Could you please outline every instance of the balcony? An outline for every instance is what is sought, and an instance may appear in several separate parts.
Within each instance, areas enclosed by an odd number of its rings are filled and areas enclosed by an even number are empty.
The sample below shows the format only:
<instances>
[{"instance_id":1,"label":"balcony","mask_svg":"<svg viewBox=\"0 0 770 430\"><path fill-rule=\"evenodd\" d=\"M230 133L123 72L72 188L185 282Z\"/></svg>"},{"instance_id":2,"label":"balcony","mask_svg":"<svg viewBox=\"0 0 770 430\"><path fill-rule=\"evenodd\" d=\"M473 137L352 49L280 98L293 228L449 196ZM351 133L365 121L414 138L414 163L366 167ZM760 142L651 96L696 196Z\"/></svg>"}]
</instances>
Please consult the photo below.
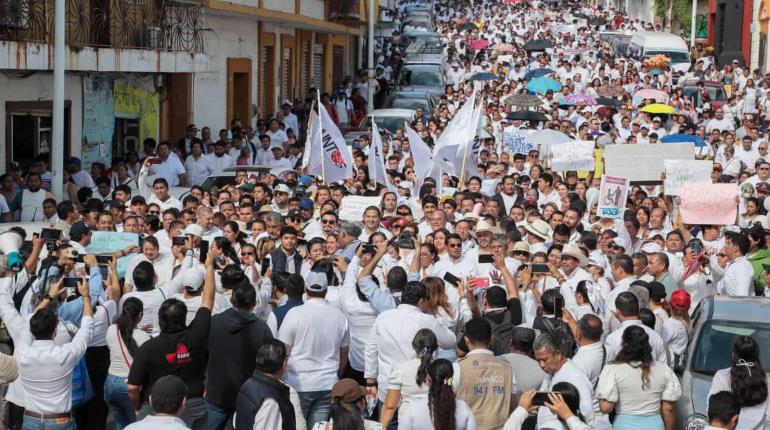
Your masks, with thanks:
<instances>
[{"instance_id":1,"label":"balcony","mask_svg":"<svg viewBox=\"0 0 770 430\"><path fill-rule=\"evenodd\" d=\"M205 70L203 9L198 2L187 0L65 0L65 39L67 47L67 70L133 72L192 72ZM52 64L55 0L0 0L0 68L30 70L50 69Z\"/></svg>"}]
</instances>

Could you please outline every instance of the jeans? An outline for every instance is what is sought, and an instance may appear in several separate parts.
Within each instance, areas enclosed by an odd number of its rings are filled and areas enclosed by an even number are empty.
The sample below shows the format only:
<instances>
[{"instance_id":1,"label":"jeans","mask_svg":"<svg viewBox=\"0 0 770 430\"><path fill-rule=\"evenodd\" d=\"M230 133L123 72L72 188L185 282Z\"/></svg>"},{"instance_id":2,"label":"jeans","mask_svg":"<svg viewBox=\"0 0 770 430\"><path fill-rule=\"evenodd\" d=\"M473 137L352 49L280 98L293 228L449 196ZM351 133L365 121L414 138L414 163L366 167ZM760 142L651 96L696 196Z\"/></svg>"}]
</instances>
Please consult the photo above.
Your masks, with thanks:
<instances>
[{"instance_id":1,"label":"jeans","mask_svg":"<svg viewBox=\"0 0 770 430\"><path fill-rule=\"evenodd\" d=\"M398 430L398 409L396 409L391 420L389 424L385 430ZM375 412L376 414L376 420L379 420L381 414L384 407L383 401L378 400ZM374 415L368 419L375 420Z\"/></svg>"},{"instance_id":2,"label":"jeans","mask_svg":"<svg viewBox=\"0 0 770 430\"><path fill-rule=\"evenodd\" d=\"M188 398L185 403L185 407L182 416L180 417L191 430L206 430L208 425L208 414L205 400L201 397L197 397L190 399ZM152 409L149 403L143 403L140 410L137 420L142 419L152 413Z\"/></svg>"},{"instance_id":3,"label":"jeans","mask_svg":"<svg viewBox=\"0 0 770 430\"><path fill-rule=\"evenodd\" d=\"M208 430L221 430L225 428L229 418L232 418L234 411L229 411L222 408L210 402L206 402L208 415Z\"/></svg>"},{"instance_id":4,"label":"jeans","mask_svg":"<svg viewBox=\"0 0 770 430\"><path fill-rule=\"evenodd\" d=\"M112 375L108 375L104 384L104 399L108 406L115 420L115 430L122 430L123 428L136 421L136 416L132 405L127 394L127 386L125 382L125 378Z\"/></svg>"},{"instance_id":5,"label":"jeans","mask_svg":"<svg viewBox=\"0 0 770 430\"><path fill-rule=\"evenodd\" d=\"M75 430L76 428L74 418L42 419L41 419L25 415L21 429L22 430Z\"/></svg>"},{"instance_id":6,"label":"jeans","mask_svg":"<svg viewBox=\"0 0 770 430\"><path fill-rule=\"evenodd\" d=\"M308 429L312 429L316 423L328 420L331 410L331 390L326 390L324 391L302 392L298 392L302 412L306 420Z\"/></svg>"}]
</instances>

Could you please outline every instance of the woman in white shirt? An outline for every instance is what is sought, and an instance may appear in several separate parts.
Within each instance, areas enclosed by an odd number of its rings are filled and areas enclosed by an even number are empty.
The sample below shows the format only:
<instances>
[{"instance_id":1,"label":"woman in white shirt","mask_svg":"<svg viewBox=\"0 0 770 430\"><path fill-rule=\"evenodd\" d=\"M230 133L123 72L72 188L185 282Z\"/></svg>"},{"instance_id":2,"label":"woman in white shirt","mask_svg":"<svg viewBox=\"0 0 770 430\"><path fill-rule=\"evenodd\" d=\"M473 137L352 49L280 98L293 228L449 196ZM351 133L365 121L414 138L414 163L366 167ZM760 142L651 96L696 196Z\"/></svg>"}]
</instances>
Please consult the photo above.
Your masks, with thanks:
<instances>
[{"instance_id":1,"label":"woman in white shirt","mask_svg":"<svg viewBox=\"0 0 770 430\"><path fill-rule=\"evenodd\" d=\"M676 363L678 358L684 354L688 344L691 325L690 321L689 312L691 302L689 293L683 289L679 289L673 293L669 302L671 313L671 317L664 322L662 329L662 338L669 354L669 359L671 363Z\"/></svg>"},{"instance_id":2,"label":"woman in white shirt","mask_svg":"<svg viewBox=\"0 0 770 430\"><path fill-rule=\"evenodd\" d=\"M599 401L601 413L609 414L614 409L617 414L613 426L613 430L673 430L675 421L675 403L681 395L681 387L677 377L668 366L653 360L649 337L641 326L629 326L623 333L621 350L613 361L606 365L601 373L595 394Z\"/></svg>"},{"instance_id":3,"label":"woman in white shirt","mask_svg":"<svg viewBox=\"0 0 770 430\"><path fill-rule=\"evenodd\" d=\"M137 420L131 401L128 396L126 382L133 359L133 355L137 352L140 346L150 338L149 334L136 328L143 315L143 305L141 300L130 296L123 304L121 313L117 320L116 324L112 324L107 330L106 339L110 355L110 364L104 386L104 396L115 421L115 429L120 430Z\"/></svg>"},{"instance_id":4,"label":"woman in white shirt","mask_svg":"<svg viewBox=\"0 0 770 430\"><path fill-rule=\"evenodd\" d=\"M409 403L399 415L399 430L422 430L426 429L449 430L476 430L476 420L468 405L463 400L457 400L452 387L453 367L450 361L443 359L436 359L428 368L427 382L429 388L427 397L416 399Z\"/></svg>"},{"instance_id":5,"label":"woman in white shirt","mask_svg":"<svg viewBox=\"0 0 770 430\"><path fill-rule=\"evenodd\" d=\"M380 416L380 422L386 429L391 422L394 412L398 409L399 417L398 423L403 421L402 415L407 405L415 399L425 397L428 392L427 375L429 366L433 359L434 354L438 348L437 339L434 333L428 329L420 329L414 336L412 343L416 356L408 361L395 363L391 369L388 379L388 390Z\"/></svg>"},{"instance_id":6,"label":"woman in white shirt","mask_svg":"<svg viewBox=\"0 0 770 430\"><path fill-rule=\"evenodd\" d=\"M732 367L717 371L714 375L709 393L709 398L712 394L722 391L728 391L738 398L741 405L741 411L739 416L737 430L753 430L764 429L770 421L768 402L768 387L770 380L759 359L759 344L750 336L737 336L733 342L732 351Z\"/></svg>"}]
</instances>

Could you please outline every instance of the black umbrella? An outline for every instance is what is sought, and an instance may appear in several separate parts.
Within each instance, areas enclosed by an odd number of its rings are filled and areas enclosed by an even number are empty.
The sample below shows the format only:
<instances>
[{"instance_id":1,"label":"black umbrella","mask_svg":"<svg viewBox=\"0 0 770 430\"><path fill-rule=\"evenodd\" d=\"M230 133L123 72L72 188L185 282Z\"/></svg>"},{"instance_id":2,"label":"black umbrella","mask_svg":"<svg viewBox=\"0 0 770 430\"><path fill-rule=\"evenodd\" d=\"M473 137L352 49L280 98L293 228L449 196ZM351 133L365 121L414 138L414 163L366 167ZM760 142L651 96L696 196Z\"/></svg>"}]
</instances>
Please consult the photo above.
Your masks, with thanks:
<instances>
[{"instance_id":1,"label":"black umbrella","mask_svg":"<svg viewBox=\"0 0 770 430\"><path fill-rule=\"evenodd\" d=\"M458 27L459 30L466 30L470 31L478 29L478 27L474 24L470 22L466 22Z\"/></svg>"},{"instance_id":2,"label":"black umbrella","mask_svg":"<svg viewBox=\"0 0 770 430\"><path fill-rule=\"evenodd\" d=\"M597 105L610 106L619 106L623 103L619 100L614 98L606 97L599 97L595 99L597 104Z\"/></svg>"},{"instance_id":3,"label":"black umbrella","mask_svg":"<svg viewBox=\"0 0 770 430\"><path fill-rule=\"evenodd\" d=\"M496 81L501 79L498 76L493 74L489 72L480 72L471 76L470 80L475 81Z\"/></svg>"},{"instance_id":4,"label":"black umbrella","mask_svg":"<svg viewBox=\"0 0 770 430\"><path fill-rule=\"evenodd\" d=\"M534 121L548 121L547 117L543 113L532 111L516 111L509 113L505 118L509 120Z\"/></svg>"},{"instance_id":5,"label":"black umbrella","mask_svg":"<svg viewBox=\"0 0 770 430\"><path fill-rule=\"evenodd\" d=\"M542 51L551 48L555 45L553 43L547 40L543 39L536 39L526 42L521 48L528 51Z\"/></svg>"},{"instance_id":6,"label":"black umbrella","mask_svg":"<svg viewBox=\"0 0 770 430\"><path fill-rule=\"evenodd\" d=\"M606 20L602 17L594 17L587 19L587 24L593 26L600 26L605 24Z\"/></svg>"}]
</instances>

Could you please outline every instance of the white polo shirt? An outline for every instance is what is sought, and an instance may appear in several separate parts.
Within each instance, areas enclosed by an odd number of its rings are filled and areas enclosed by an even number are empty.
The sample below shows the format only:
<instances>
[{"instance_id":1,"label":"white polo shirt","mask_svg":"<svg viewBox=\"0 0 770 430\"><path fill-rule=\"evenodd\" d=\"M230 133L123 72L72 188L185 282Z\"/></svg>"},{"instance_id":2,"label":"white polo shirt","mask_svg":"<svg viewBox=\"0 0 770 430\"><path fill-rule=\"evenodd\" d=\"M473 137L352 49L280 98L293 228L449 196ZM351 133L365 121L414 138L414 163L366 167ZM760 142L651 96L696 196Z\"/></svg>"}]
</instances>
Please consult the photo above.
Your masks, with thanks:
<instances>
[{"instance_id":1,"label":"white polo shirt","mask_svg":"<svg viewBox=\"0 0 770 430\"><path fill-rule=\"evenodd\" d=\"M150 165L150 174L154 174L156 178L164 178L167 182L169 187L180 186L179 175L185 174L187 173L179 158L175 155L170 155L163 163Z\"/></svg>"}]
</instances>

